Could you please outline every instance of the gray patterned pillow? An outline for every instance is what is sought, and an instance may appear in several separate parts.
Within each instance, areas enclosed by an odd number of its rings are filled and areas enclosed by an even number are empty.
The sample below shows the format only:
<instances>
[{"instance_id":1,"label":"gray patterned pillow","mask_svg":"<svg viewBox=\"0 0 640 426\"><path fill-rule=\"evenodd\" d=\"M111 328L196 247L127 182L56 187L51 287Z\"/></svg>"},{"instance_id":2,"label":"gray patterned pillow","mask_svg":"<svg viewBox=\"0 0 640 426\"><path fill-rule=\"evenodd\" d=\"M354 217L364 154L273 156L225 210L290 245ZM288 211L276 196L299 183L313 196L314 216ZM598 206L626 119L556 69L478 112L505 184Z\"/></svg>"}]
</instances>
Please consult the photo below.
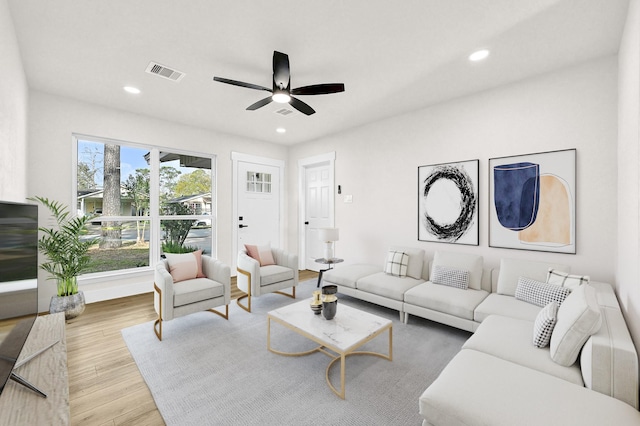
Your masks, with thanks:
<instances>
[{"instance_id":1,"label":"gray patterned pillow","mask_svg":"<svg viewBox=\"0 0 640 426\"><path fill-rule=\"evenodd\" d=\"M452 268L440 265L435 265L431 279L434 284L439 284L449 286L466 290L469 287L470 275L469 271Z\"/></svg>"},{"instance_id":2,"label":"gray patterned pillow","mask_svg":"<svg viewBox=\"0 0 640 426\"><path fill-rule=\"evenodd\" d=\"M388 254L384 272L387 274L400 277L406 277L407 275L408 264L409 256L404 252L390 250Z\"/></svg>"},{"instance_id":3,"label":"gray patterned pillow","mask_svg":"<svg viewBox=\"0 0 640 426\"><path fill-rule=\"evenodd\" d=\"M523 277L519 277L515 295L516 299L520 300L543 307L553 301L557 302L559 307L571 291L569 288L563 287L557 285L544 283L531 279Z\"/></svg>"},{"instance_id":4,"label":"gray patterned pillow","mask_svg":"<svg viewBox=\"0 0 640 426\"><path fill-rule=\"evenodd\" d=\"M549 345L554 327L555 327L557 320L558 302L552 301L543 308L538 314L534 323L533 338L533 345L539 348L543 348Z\"/></svg>"}]
</instances>

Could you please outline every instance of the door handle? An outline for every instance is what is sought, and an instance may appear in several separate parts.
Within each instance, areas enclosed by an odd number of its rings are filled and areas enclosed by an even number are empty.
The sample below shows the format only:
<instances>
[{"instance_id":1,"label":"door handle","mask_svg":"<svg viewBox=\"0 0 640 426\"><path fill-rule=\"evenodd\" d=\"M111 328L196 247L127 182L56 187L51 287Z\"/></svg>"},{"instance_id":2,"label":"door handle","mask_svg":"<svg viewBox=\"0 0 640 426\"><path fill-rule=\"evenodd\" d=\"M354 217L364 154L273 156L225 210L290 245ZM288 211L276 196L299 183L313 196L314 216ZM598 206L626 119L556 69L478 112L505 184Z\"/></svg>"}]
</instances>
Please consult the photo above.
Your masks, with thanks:
<instances>
[{"instance_id":1,"label":"door handle","mask_svg":"<svg viewBox=\"0 0 640 426\"><path fill-rule=\"evenodd\" d=\"M239 224L239 228L242 228L240 229L248 227L248 225Z\"/></svg>"},{"instance_id":2,"label":"door handle","mask_svg":"<svg viewBox=\"0 0 640 426\"><path fill-rule=\"evenodd\" d=\"M305 221L304 224L305 225L309 225L309 221Z\"/></svg>"}]
</instances>

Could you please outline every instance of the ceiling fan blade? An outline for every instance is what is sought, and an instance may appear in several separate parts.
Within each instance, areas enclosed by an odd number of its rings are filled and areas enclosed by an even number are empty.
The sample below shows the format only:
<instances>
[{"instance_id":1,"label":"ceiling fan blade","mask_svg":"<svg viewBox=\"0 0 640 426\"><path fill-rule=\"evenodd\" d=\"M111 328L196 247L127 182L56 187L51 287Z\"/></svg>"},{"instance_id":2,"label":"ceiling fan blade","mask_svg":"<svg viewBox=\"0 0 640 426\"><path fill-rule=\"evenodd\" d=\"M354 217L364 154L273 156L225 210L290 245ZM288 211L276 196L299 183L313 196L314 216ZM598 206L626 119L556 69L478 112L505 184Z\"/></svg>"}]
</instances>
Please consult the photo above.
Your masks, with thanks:
<instances>
[{"instance_id":1,"label":"ceiling fan blade","mask_svg":"<svg viewBox=\"0 0 640 426\"><path fill-rule=\"evenodd\" d=\"M272 102L272 97L270 96L268 97L263 99L253 104L246 108L246 110L255 110L264 106Z\"/></svg>"},{"instance_id":2,"label":"ceiling fan blade","mask_svg":"<svg viewBox=\"0 0 640 426\"><path fill-rule=\"evenodd\" d=\"M273 70L274 88L284 89L288 90L290 85L290 68L288 55L280 52L274 51L273 56Z\"/></svg>"},{"instance_id":3,"label":"ceiling fan blade","mask_svg":"<svg viewBox=\"0 0 640 426\"><path fill-rule=\"evenodd\" d=\"M266 87L240 81L223 78L214 76L214 81L242 87L258 90L262 90L266 91L271 92L271 89L267 88Z\"/></svg>"},{"instance_id":4,"label":"ceiling fan blade","mask_svg":"<svg viewBox=\"0 0 640 426\"><path fill-rule=\"evenodd\" d=\"M344 84L340 83L332 83L330 84L320 84L312 85L296 88L291 90L291 94L296 95L313 95L328 94L341 92L345 91Z\"/></svg>"},{"instance_id":5,"label":"ceiling fan blade","mask_svg":"<svg viewBox=\"0 0 640 426\"><path fill-rule=\"evenodd\" d=\"M289 104L296 109L306 115L311 115L315 113L315 110L305 103L301 101L298 99L291 97Z\"/></svg>"}]
</instances>

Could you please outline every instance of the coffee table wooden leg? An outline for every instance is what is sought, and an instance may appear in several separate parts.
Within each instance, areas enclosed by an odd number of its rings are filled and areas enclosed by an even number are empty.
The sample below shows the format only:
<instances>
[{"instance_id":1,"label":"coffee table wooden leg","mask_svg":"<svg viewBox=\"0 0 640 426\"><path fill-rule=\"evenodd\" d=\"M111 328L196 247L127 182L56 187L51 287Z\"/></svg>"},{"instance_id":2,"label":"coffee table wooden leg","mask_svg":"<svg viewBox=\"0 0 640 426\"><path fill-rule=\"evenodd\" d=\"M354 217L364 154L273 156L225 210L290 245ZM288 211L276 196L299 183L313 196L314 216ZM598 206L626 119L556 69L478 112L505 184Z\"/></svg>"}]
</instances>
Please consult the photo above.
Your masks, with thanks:
<instances>
[{"instance_id":1,"label":"coffee table wooden leg","mask_svg":"<svg viewBox=\"0 0 640 426\"><path fill-rule=\"evenodd\" d=\"M270 317L267 317L267 348L270 352L271 351L270 344Z\"/></svg>"},{"instance_id":2,"label":"coffee table wooden leg","mask_svg":"<svg viewBox=\"0 0 640 426\"><path fill-rule=\"evenodd\" d=\"M341 390L340 395L341 399L345 399L345 364L346 358L345 354L341 354Z\"/></svg>"}]
</instances>

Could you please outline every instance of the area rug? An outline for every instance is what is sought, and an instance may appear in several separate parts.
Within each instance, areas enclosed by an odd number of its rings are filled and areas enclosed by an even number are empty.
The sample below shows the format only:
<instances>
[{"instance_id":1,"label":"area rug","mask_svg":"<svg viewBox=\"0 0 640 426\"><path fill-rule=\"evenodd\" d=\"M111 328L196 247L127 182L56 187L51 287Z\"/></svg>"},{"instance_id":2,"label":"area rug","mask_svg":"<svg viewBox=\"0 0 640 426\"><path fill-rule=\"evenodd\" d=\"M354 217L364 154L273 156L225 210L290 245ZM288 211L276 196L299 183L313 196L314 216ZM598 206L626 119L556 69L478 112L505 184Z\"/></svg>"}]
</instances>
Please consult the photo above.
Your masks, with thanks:
<instances>
[{"instance_id":1,"label":"area rug","mask_svg":"<svg viewBox=\"0 0 640 426\"><path fill-rule=\"evenodd\" d=\"M346 360L346 399L342 400L331 391L325 382L325 370L331 358L320 352L301 357L287 357L274 354L266 349L266 312L294 302L290 299L273 293L252 299L252 313L244 312L232 302L228 321L206 311L165 322L163 328L163 342L157 340L150 322L123 329L122 335L167 425L421 425L421 417L418 413L418 398L459 350L470 334L466 332L415 317L407 325L400 322L398 312L339 294L338 313L343 303L393 320L393 361L370 356L353 356ZM278 324L271 323L271 341L273 347L285 351L300 351L312 348L315 344ZM386 353L388 342L385 333L365 345L362 349ZM298 284L298 300L310 299L316 282L312 280ZM330 370L333 386L339 386L339 362Z\"/></svg>"}]
</instances>

